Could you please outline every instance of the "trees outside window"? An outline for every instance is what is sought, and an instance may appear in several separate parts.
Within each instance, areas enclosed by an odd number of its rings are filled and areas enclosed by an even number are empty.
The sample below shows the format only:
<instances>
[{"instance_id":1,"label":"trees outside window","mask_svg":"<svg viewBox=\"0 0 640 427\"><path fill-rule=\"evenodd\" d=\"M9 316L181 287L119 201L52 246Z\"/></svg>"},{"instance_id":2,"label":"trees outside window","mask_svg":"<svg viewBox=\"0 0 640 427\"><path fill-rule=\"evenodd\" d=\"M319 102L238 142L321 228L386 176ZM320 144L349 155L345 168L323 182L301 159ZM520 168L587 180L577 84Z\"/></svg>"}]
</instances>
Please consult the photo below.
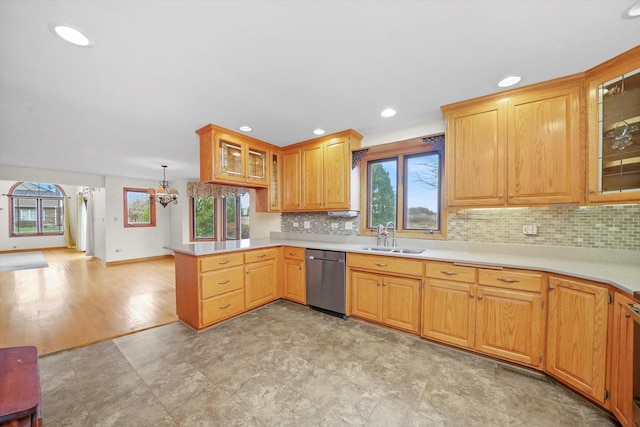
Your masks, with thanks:
<instances>
[{"instance_id":1,"label":"trees outside window","mask_svg":"<svg viewBox=\"0 0 640 427\"><path fill-rule=\"evenodd\" d=\"M152 227L156 225L156 217L155 204L153 198L149 196L147 189L133 188L124 188L123 191L124 213L124 227Z\"/></svg>"},{"instance_id":2,"label":"trees outside window","mask_svg":"<svg viewBox=\"0 0 640 427\"><path fill-rule=\"evenodd\" d=\"M216 199L213 197L195 197L191 199L191 225L191 240L216 240Z\"/></svg>"},{"instance_id":3,"label":"trees outside window","mask_svg":"<svg viewBox=\"0 0 640 427\"><path fill-rule=\"evenodd\" d=\"M190 199L191 203L190 226L191 230L191 241L216 241L220 235L222 240L229 240L248 239L250 230L249 218L250 200L250 195L247 193L239 196L213 197L193 197Z\"/></svg>"},{"instance_id":4,"label":"trees outside window","mask_svg":"<svg viewBox=\"0 0 640 427\"><path fill-rule=\"evenodd\" d=\"M8 195L10 200L10 236L15 237L20 236L43 235L62 235L64 231L64 193L61 187L55 184L46 183L18 182L11 188Z\"/></svg>"},{"instance_id":5,"label":"trees outside window","mask_svg":"<svg viewBox=\"0 0 640 427\"><path fill-rule=\"evenodd\" d=\"M436 237L443 236L441 201L441 185L443 158L442 153L420 139L405 141L370 148L364 160L366 166L362 189L366 196L367 217L363 224L363 234L376 230L378 225L386 226L390 222L394 223L399 234L409 237L418 237L429 235Z\"/></svg>"}]
</instances>

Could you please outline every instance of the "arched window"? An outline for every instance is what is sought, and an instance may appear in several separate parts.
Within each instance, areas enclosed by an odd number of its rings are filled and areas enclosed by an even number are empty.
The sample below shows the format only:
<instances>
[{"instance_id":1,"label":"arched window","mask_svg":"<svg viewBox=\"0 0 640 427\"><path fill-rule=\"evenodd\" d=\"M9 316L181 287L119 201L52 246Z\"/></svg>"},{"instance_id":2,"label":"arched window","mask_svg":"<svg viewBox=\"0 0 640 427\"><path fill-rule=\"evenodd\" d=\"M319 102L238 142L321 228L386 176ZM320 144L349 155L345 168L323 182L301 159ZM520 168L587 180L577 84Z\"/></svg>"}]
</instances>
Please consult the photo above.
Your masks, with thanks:
<instances>
[{"instance_id":1,"label":"arched window","mask_svg":"<svg viewBox=\"0 0 640 427\"><path fill-rule=\"evenodd\" d=\"M12 187L8 195L10 200L10 236L61 235L64 231L63 203L65 195L63 190L57 184L25 182L19 182Z\"/></svg>"}]
</instances>

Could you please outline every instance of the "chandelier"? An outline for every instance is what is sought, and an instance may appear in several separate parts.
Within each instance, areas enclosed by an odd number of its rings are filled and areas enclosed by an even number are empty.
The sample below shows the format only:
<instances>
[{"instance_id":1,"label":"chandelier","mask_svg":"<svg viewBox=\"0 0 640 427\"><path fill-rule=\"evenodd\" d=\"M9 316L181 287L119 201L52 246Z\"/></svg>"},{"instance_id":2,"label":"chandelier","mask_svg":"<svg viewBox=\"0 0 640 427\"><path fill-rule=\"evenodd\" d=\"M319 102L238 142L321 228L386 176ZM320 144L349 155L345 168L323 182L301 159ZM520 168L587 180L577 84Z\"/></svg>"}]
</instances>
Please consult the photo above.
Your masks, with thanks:
<instances>
[{"instance_id":1,"label":"chandelier","mask_svg":"<svg viewBox=\"0 0 640 427\"><path fill-rule=\"evenodd\" d=\"M149 194L151 198L155 197L158 203L165 207L170 203L178 204L178 196L179 194L177 190L169 187L169 183L166 180L166 171L167 165L160 165L163 169L163 180L158 182L160 186L156 189L152 188L148 189L147 193Z\"/></svg>"}]
</instances>

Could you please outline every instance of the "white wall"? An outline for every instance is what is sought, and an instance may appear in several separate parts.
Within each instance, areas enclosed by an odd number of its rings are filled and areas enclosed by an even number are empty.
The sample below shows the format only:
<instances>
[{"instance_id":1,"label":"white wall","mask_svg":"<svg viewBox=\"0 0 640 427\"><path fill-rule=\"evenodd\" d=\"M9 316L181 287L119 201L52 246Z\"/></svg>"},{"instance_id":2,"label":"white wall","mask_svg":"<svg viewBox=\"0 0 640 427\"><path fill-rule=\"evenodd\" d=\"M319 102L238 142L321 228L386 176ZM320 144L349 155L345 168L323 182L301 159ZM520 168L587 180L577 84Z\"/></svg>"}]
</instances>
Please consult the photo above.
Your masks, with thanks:
<instances>
[{"instance_id":1,"label":"white wall","mask_svg":"<svg viewBox=\"0 0 640 427\"><path fill-rule=\"evenodd\" d=\"M136 188L149 188L158 186L155 180L146 180L106 176L105 179L106 193L104 222L106 239L106 255L104 261L110 262L149 257L164 255L170 253L162 247L170 244L171 211L176 205L163 206L156 203L156 227L124 227L124 207L123 192L125 187Z\"/></svg>"},{"instance_id":2,"label":"white wall","mask_svg":"<svg viewBox=\"0 0 640 427\"><path fill-rule=\"evenodd\" d=\"M418 137L442 133L444 132L445 128L444 118L442 118L437 120L417 126L401 129L397 129L392 131L373 134L363 136L362 147L370 146L406 140Z\"/></svg>"},{"instance_id":3,"label":"white wall","mask_svg":"<svg viewBox=\"0 0 640 427\"><path fill-rule=\"evenodd\" d=\"M105 223L106 199L106 189L102 188L99 188L93 191L94 213L94 256L101 260L106 262L106 239L107 239Z\"/></svg>"}]
</instances>

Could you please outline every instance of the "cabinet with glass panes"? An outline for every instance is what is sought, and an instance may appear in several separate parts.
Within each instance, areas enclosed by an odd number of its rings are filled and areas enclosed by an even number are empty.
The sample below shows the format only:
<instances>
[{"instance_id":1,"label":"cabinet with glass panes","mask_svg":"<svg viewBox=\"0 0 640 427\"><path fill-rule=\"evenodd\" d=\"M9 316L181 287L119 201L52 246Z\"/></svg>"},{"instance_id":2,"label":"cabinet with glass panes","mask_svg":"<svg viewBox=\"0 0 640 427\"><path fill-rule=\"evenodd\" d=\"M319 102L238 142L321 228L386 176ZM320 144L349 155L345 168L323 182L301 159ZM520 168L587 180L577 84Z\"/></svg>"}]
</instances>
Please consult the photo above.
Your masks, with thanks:
<instances>
[{"instance_id":1,"label":"cabinet with glass panes","mask_svg":"<svg viewBox=\"0 0 640 427\"><path fill-rule=\"evenodd\" d=\"M251 137L210 124L196 131L200 138L200 181L227 184L240 184L250 187L269 187L269 151L274 147L269 144Z\"/></svg>"},{"instance_id":2,"label":"cabinet with glass panes","mask_svg":"<svg viewBox=\"0 0 640 427\"><path fill-rule=\"evenodd\" d=\"M586 72L589 93L588 104L589 157L588 190L588 203L623 203L640 201L640 46L639 46Z\"/></svg>"}]
</instances>

